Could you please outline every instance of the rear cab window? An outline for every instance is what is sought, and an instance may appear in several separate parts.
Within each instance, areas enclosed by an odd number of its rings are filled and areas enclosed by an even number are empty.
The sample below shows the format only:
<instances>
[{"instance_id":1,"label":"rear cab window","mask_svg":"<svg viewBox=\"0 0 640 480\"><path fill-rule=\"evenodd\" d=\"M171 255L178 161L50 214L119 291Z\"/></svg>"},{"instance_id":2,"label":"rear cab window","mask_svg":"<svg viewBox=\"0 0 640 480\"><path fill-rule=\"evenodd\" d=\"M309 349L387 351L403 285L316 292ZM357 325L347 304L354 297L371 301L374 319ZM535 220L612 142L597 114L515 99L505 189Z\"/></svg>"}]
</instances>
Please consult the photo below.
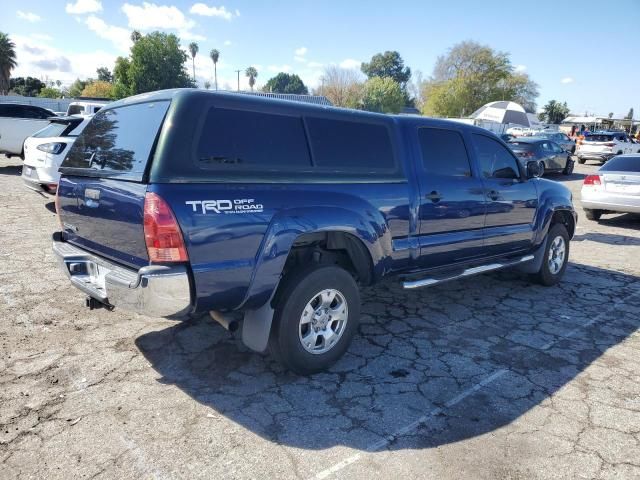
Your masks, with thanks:
<instances>
[{"instance_id":1,"label":"rear cab window","mask_svg":"<svg viewBox=\"0 0 640 480\"><path fill-rule=\"evenodd\" d=\"M169 105L170 101L156 101L122 106L98 112L88 124L76 141L61 166L60 171L64 174L99 177L115 177L137 181L141 181Z\"/></svg>"}]
</instances>

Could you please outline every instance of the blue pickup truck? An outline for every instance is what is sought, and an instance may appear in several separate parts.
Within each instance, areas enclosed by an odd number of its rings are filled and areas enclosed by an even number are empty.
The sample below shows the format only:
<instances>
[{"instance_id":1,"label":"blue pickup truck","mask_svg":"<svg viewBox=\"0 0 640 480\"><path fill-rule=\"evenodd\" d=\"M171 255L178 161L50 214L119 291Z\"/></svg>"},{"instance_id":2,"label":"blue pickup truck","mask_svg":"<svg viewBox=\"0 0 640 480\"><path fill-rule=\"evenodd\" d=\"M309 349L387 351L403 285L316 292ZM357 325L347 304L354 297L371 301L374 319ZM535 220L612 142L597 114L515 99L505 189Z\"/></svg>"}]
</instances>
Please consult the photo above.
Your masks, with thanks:
<instances>
[{"instance_id":1,"label":"blue pickup truck","mask_svg":"<svg viewBox=\"0 0 640 480\"><path fill-rule=\"evenodd\" d=\"M179 89L134 96L108 105L95 115L63 161L56 203L61 231L54 233L54 252L73 285L86 293L88 307L122 308L148 315L177 318L206 313L229 330L240 329L244 344L257 351L269 350L292 371L305 374L324 370L344 353L356 331L360 312L359 288L394 274L407 290L514 265L544 285L555 285L564 274L577 219L569 189L558 183L535 177L537 164L522 166L507 145L487 130L448 121L410 116L392 116L229 93Z\"/></svg>"}]
</instances>

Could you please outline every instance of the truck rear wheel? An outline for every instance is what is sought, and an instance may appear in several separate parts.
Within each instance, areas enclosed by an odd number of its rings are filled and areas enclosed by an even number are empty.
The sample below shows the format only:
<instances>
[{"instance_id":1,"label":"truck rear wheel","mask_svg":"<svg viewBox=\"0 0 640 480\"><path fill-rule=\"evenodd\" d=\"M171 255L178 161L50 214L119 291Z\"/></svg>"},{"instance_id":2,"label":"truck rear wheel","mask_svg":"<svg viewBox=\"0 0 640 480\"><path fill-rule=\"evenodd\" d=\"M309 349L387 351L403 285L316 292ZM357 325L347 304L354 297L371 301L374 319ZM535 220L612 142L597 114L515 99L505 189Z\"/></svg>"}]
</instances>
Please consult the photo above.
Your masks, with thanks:
<instances>
[{"instance_id":1,"label":"truck rear wheel","mask_svg":"<svg viewBox=\"0 0 640 480\"><path fill-rule=\"evenodd\" d=\"M597 221L601 218L602 212L602 210L586 209L584 209L585 215L588 220Z\"/></svg>"},{"instance_id":2,"label":"truck rear wheel","mask_svg":"<svg viewBox=\"0 0 640 480\"><path fill-rule=\"evenodd\" d=\"M360 298L357 284L349 272L335 265L315 265L288 275L277 295L273 326L269 345L271 353L288 368L299 374L306 375L325 370L345 353L357 329L360 313Z\"/></svg>"},{"instance_id":3,"label":"truck rear wheel","mask_svg":"<svg viewBox=\"0 0 640 480\"><path fill-rule=\"evenodd\" d=\"M558 223L551 226L548 233L547 240L542 263L540 269L534 276L535 281L545 286L551 286L557 284L561 279L567 267L569 255L569 235L564 224Z\"/></svg>"}]
</instances>

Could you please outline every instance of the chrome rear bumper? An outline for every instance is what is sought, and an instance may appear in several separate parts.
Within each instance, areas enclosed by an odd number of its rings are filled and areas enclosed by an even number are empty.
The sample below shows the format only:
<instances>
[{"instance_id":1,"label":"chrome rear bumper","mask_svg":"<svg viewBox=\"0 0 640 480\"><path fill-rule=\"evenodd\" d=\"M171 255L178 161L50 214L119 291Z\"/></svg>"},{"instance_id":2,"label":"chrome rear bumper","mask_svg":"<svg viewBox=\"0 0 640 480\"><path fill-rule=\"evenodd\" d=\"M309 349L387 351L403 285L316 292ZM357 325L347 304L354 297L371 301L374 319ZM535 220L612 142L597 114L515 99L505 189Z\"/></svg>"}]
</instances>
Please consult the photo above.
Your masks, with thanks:
<instances>
[{"instance_id":1,"label":"chrome rear bumper","mask_svg":"<svg viewBox=\"0 0 640 480\"><path fill-rule=\"evenodd\" d=\"M185 317L191 310L191 291L187 267L183 265L168 266L160 265L145 266L136 271L111 262L63 241L58 231L53 238L53 251L67 276L73 285L91 297L105 304L150 316L165 317Z\"/></svg>"}]
</instances>

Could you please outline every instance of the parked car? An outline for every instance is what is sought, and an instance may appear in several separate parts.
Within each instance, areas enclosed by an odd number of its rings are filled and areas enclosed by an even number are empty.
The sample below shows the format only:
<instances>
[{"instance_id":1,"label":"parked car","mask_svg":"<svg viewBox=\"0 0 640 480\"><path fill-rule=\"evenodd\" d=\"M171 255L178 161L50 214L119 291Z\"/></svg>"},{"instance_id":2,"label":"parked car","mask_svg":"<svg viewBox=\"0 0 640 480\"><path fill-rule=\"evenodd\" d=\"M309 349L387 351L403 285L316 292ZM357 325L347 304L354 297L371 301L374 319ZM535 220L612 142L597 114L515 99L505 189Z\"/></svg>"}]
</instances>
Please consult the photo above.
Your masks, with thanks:
<instances>
[{"instance_id":1,"label":"parked car","mask_svg":"<svg viewBox=\"0 0 640 480\"><path fill-rule=\"evenodd\" d=\"M53 111L38 106L18 104L0 104L0 154L4 154L10 156L19 156L23 158L23 145L26 138L49 124L50 118L55 116Z\"/></svg>"},{"instance_id":2,"label":"parked car","mask_svg":"<svg viewBox=\"0 0 640 480\"><path fill-rule=\"evenodd\" d=\"M289 368L303 375L325 369L345 352L357 329L360 312L359 285L371 285L387 275L398 275L404 289L424 287L504 267L519 267L545 286L557 284L565 271L576 220L569 190L561 183L535 178L537 163L531 163L526 173L508 146L491 133L475 126L415 116L394 116L229 93L180 88L132 97L105 106L89 123L64 160L56 199L61 231L54 234L53 249L71 283L86 294L88 307L119 307L154 316L182 317L205 312L231 331L242 325L242 339L249 348L262 352L268 347Z\"/></svg>"},{"instance_id":3,"label":"parked car","mask_svg":"<svg viewBox=\"0 0 640 480\"><path fill-rule=\"evenodd\" d=\"M578 142L575 153L580 164L584 164L586 160L595 160L603 163L617 155L636 153L640 153L640 146L632 141L625 132L598 132L591 133Z\"/></svg>"},{"instance_id":4,"label":"parked car","mask_svg":"<svg viewBox=\"0 0 640 480\"><path fill-rule=\"evenodd\" d=\"M589 175L585 178L581 192L581 200L586 217L590 220L599 220L603 213L640 213L640 154L631 155L620 155L612 158L593 175Z\"/></svg>"},{"instance_id":5,"label":"parked car","mask_svg":"<svg viewBox=\"0 0 640 480\"><path fill-rule=\"evenodd\" d=\"M540 168L540 176L547 172L561 172L566 175L570 175L573 171L574 167L574 162L571 158L570 154L564 150L556 143L545 138L537 137L520 137L509 142L511 148L521 161L523 165L533 162L537 162Z\"/></svg>"},{"instance_id":6,"label":"parked car","mask_svg":"<svg viewBox=\"0 0 640 480\"><path fill-rule=\"evenodd\" d=\"M92 115L96 113L109 102L105 101L88 100L86 101L75 101L70 103L67 110L66 115Z\"/></svg>"},{"instance_id":7,"label":"parked car","mask_svg":"<svg viewBox=\"0 0 640 480\"><path fill-rule=\"evenodd\" d=\"M22 171L22 177L26 186L37 191L55 192L60 176L58 170L64 158L77 137L87 124L91 116L67 116L53 118L49 125L25 140L24 147L24 165Z\"/></svg>"},{"instance_id":8,"label":"parked car","mask_svg":"<svg viewBox=\"0 0 640 480\"><path fill-rule=\"evenodd\" d=\"M531 129L527 127L515 126L507 129L505 133L517 137L524 136L530 133Z\"/></svg>"},{"instance_id":9,"label":"parked car","mask_svg":"<svg viewBox=\"0 0 640 480\"><path fill-rule=\"evenodd\" d=\"M537 132L534 136L538 138L545 138L554 142L560 146L565 151L573 154L576 148L576 144L574 140L570 139L567 135L561 132Z\"/></svg>"}]
</instances>

